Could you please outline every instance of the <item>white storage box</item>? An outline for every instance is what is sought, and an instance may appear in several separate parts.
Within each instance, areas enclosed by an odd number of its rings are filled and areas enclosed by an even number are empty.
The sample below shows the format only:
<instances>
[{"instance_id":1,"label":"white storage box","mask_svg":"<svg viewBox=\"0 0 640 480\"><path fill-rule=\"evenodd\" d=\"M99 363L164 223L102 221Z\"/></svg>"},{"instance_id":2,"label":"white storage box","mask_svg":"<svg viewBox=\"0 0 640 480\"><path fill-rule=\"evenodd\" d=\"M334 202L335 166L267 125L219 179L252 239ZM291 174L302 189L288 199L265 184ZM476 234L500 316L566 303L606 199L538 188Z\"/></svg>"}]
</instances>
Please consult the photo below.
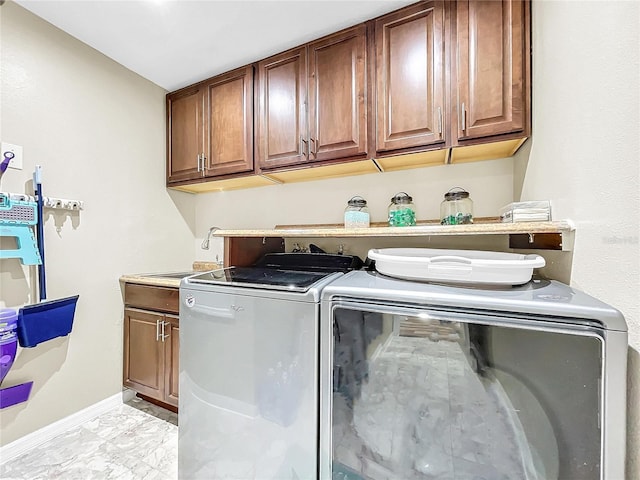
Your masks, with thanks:
<instances>
[{"instance_id":1,"label":"white storage box","mask_svg":"<svg viewBox=\"0 0 640 480\"><path fill-rule=\"evenodd\" d=\"M545 264L545 259L539 255L531 254L530 255L485 251L436 249L406 248L391 248L387 249L370 249L367 256L376 262L375 266L377 271L383 274L407 280L453 283L519 285L530 281L534 268L542 268Z\"/></svg>"},{"instance_id":2,"label":"white storage box","mask_svg":"<svg viewBox=\"0 0 640 480\"><path fill-rule=\"evenodd\" d=\"M500 211L500 215L502 223L529 222L534 222L551 221L551 207L550 203L547 199L546 201L535 201L515 202L503 207Z\"/></svg>"}]
</instances>

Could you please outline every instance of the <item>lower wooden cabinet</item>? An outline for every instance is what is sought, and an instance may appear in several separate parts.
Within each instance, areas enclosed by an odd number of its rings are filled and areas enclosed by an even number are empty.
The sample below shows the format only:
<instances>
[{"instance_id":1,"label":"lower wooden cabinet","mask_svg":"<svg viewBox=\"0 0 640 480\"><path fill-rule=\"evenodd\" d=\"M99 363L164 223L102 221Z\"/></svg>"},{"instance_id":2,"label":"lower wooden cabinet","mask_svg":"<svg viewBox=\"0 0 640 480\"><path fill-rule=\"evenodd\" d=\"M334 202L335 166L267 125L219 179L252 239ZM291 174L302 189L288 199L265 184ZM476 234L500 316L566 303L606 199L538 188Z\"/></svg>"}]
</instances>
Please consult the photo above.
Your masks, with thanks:
<instances>
[{"instance_id":1,"label":"lower wooden cabinet","mask_svg":"<svg viewBox=\"0 0 640 480\"><path fill-rule=\"evenodd\" d=\"M164 393L166 402L177 407L178 403L179 369L179 320L177 316L165 315L166 320L165 335L170 335L165 341L165 352L168 347L169 352L165 354L165 384Z\"/></svg>"},{"instance_id":2,"label":"lower wooden cabinet","mask_svg":"<svg viewBox=\"0 0 640 480\"><path fill-rule=\"evenodd\" d=\"M176 407L178 406L179 365L179 324L177 298L178 289L127 284L125 285L123 384L140 394L162 403ZM172 312L163 312L146 309L150 306L168 305L171 309L173 301L166 302L167 298L176 298L175 307Z\"/></svg>"}]
</instances>

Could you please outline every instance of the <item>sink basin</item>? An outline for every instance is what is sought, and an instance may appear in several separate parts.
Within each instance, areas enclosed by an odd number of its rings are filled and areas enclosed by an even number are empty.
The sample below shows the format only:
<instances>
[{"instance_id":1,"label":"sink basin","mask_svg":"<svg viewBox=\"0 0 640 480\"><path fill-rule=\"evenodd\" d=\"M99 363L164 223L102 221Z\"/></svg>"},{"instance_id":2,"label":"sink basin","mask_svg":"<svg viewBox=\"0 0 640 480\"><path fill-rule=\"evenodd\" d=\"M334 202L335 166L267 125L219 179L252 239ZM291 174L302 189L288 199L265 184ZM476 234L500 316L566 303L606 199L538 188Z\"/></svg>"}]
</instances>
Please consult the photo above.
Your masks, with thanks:
<instances>
[{"instance_id":1,"label":"sink basin","mask_svg":"<svg viewBox=\"0 0 640 480\"><path fill-rule=\"evenodd\" d=\"M181 272L171 273L155 274L151 274L145 275L145 276L153 278L160 278L179 279L199 273L203 273L201 272L191 271L189 272Z\"/></svg>"}]
</instances>

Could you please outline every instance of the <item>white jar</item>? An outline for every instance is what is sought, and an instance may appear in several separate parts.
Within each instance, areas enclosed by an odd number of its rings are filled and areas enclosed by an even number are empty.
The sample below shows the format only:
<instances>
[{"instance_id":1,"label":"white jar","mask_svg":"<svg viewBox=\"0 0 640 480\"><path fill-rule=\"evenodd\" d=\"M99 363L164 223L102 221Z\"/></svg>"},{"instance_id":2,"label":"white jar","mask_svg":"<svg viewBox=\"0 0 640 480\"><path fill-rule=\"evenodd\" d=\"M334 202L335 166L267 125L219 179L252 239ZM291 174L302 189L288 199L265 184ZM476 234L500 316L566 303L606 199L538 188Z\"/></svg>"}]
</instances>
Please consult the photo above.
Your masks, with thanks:
<instances>
[{"instance_id":1,"label":"white jar","mask_svg":"<svg viewBox=\"0 0 640 480\"><path fill-rule=\"evenodd\" d=\"M370 215L366 200L359 196L354 196L349 200L344 212L344 224L345 228L368 228L370 225Z\"/></svg>"}]
</instances>

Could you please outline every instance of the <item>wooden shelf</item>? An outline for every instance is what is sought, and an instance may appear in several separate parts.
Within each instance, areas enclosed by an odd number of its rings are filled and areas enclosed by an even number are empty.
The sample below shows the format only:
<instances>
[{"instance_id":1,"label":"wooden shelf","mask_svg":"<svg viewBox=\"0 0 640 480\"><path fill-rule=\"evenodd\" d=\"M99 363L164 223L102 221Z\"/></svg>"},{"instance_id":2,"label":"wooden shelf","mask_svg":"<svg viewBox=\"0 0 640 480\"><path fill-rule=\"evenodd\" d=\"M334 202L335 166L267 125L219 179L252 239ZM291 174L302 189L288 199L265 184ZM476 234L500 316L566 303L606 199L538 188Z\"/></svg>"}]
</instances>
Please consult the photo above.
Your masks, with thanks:
<instances>
[{"instance_id":1,"label":"wooden shelf","mask_svg":"<svg viewBox=\"0 0 640 480\"><path fill-rule=\"evenodd\" d=\"M419 221L416 227L387 227L384 223L374 224L370 228L356 229L346 229L342 224L304 225L295 225L277 226L271 229L218 229L211 232L211 236L224 237L225 250L224 265L246 266L253 265L264 253L285 252L287 238L298 241L305 239L327 239L350 238L357 244L359 240L371 244L380 243L380 238L388 246L404 243L400 239L436 236L449 237L467 236L472 242L465 242L468 248L476 241L482 244L478 236L504 236L508 241L508 245L503 243L503 239L498 239L502 249L506 248L512 251L558 251L567 252L573 250L575 226L569 221L513 223L500 223L497 218L476 218L474 225L443 226L434 221ZM497 239L485 239L491 242Z\"/></svg>"},{"instance_id":2,"label":"wooden shelf","mask_svg":"<svg viewBox=\"0 0 640 480\"><path fill-rule=\"evenodd\" d=\"M344 228L337 224L333 225L316 225L284 226L268 229L249 229L243 230L219 229L211 233L215 237L257 237L310 238L331 237L344 238L373 237L406 236L457 235L470 235L561 234L572 233L575 229L572 223L568 221L505 223L492 221L484 223L475 223L471 225L461 225L449 226L428 222L412 227L400 227L374 226L369 228L353 229Z\"/></svg>"}]
</instances>

